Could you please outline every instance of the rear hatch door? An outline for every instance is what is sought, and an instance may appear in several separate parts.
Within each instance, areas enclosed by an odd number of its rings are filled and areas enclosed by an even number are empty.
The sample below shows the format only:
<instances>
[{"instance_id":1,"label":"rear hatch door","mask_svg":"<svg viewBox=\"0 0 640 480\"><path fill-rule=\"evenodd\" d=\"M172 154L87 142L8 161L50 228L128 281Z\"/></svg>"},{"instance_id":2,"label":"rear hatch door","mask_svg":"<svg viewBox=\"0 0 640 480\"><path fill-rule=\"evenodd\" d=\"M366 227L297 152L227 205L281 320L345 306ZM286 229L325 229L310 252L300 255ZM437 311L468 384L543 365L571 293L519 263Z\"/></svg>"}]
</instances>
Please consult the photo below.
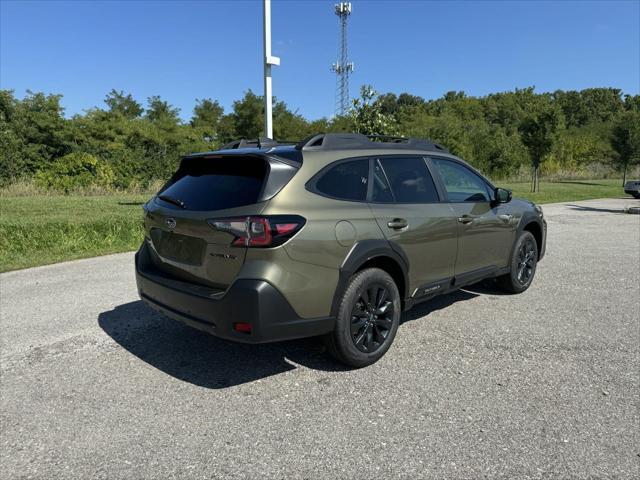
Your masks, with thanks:
<instances>
[{"instance_id":1,"label":"rear hatch door","mask_svg":"<svg viewBox=\"0 0 640 480\"><path fill-rule=\"evenodd\" d=\"M233 244L237 237L232 233L213 228L210 223L212 219L239 219L260 214L268 201L278 190L269 179L269 174L274 169L278 171L280 181L290 179L297 169L266 156L234 154L184 158L175 175L145 207L145 225L146 241L151 248L153 265L164 273L181 280L224 290L231 284L240 271L246 257L246 246ZM288 176L282 174L282 169L291 169Z\"/></svg>"}]
</instances>

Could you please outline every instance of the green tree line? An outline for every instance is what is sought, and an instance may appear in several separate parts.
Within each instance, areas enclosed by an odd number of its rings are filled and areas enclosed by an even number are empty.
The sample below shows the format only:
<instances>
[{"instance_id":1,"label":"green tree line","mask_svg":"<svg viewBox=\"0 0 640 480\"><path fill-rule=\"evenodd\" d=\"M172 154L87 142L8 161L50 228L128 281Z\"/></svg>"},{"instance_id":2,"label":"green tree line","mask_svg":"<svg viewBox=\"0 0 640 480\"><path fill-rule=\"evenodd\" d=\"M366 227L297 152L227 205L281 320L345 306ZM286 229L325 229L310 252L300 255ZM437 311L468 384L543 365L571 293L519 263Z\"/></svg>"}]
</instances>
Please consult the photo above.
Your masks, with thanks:
<instances>
[{"instance_id":1,"label":"green tree line","mask_svg":"<svg viewBox=\"0 0 640 480\"><path fill-rule=\"evenodd\" d=\"M558 91L551 93L536 93L533 87L479 97L468 96L463 92L449 92L440 98L431 101L408 93L379 95L369 86L363 86L348 116L308 120L281 101L274 102L274 138L281 140L298 140L318 132L351 131L370 134L426 137L441 144L494 178L507 178L531 171L534 188L540 172L545 174L581 172L625 171L640 162L640 95L627 95L615 88L593 88L580 91ZM189 122L181 120L180 111L158 96L149 97L144 105L126 92L113 90L106 95L103 106L66 118L61 103L62 95L28 91L21 100L10 90L0 90L0 187L19 180L32 180L44 187L65 191L91 185L120 189L146 185L153 180L168 178L174 171L181 156L191 152L211 150L237 138L256 138L261 135L263 123L262 97L249 90L226 113L218 101L209 98L197 99Z\"/></svg>"}]
</instances>

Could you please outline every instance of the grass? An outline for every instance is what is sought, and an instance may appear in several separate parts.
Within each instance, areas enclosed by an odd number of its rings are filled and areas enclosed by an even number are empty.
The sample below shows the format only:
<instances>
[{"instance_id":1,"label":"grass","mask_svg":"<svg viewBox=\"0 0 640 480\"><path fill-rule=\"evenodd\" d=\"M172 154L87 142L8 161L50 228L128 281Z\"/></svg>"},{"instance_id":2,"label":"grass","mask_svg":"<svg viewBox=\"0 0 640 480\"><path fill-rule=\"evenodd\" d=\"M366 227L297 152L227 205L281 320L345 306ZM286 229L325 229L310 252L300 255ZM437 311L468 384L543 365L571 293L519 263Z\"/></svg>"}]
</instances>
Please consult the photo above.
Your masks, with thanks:
<instances>
[{"instance_id":1,"label":"grass","mask_svg":"<svg viewBox=\"0 0 640 480\"><path fill-rule=\"evenodd\" d=\"M615 197L624 196L621 179L606 179L601 180L558 181L554 182L540 182L540 191L535 193L530 193L530 183L506 183L496 182L497 186L509 189L513 191L513 196L528 199L536 203L553 203L586 200L597 198Z\"/></svg>"},{"instance_id":2,"label":"grass","mask_svg":"<svg viewBox=\"0 0 640 480\"><path fill-rule=\"evenodd\" d=\"M149 198L150 194L116 194L95 196L65 195L10 196L5 193L0 197L0 271L5 271L106 254L135 250L142 240L142 204ZM539 193L529 193L529 183L505 183L497 182L499 186L513 190L514 196L527 198L539 203L560 202L619 196L623 194L620 180L586 180L548 183L541 182Z\"/></svg>"},{"instance_id":3,"label":"grass","mask_svg":"<svg viewBox=\"0 0 640 480\"><path fill-rule=\"evenodd\" d=\"M108 195L104 196L62 196L0 197L0 272L75 259L133 250L137 248L142 240L142 205L150 195Z\"/></svg>"}]
</instances>

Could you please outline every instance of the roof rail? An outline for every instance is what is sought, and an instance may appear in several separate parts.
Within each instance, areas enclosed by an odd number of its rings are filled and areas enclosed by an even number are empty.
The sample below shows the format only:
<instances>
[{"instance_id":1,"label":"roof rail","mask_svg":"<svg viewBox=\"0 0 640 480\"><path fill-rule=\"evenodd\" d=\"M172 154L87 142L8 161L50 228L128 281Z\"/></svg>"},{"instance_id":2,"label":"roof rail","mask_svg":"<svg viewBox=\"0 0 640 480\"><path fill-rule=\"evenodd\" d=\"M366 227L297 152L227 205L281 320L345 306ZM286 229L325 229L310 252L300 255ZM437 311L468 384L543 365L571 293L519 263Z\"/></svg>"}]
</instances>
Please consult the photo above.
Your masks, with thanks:
<instances>
[{"instance_id":1,"label":"roof rail","mask_svg":"<svg viewBox=\"0 0 640 480\"><path fill-rule=\"evenodd\" d=\"M381 135L366 135L355 133L321 133L308 137L297 144L295 147L301 150L335 150L358 149L394 149L439 151L448 153L447 149L427 139L411 138Z\"/></svg>"},{"instance_id":2,"label":"roof rail","mask_svg":"<svg viewBox=\"0 0 640 480\"><path fill-rule=\"evenodd\" d=\"M255 139L241 139L232 141L220 147L220 150L225 150L247 148L269 148L274 147L280 145L296 145L297 142L293 141L276 141L276 140L264 137L262 137Z\"/></svg>"}]
</instances>

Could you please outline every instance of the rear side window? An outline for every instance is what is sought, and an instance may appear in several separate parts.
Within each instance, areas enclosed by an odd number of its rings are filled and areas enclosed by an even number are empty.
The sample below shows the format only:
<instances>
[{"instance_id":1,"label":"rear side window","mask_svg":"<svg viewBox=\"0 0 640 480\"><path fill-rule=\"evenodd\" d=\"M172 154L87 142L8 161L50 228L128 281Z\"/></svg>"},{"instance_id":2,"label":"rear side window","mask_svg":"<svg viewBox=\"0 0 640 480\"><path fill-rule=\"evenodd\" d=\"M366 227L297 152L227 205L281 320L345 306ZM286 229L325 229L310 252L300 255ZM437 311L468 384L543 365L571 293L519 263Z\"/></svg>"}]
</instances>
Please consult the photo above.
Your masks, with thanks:
<instances>
[{"instance_id":1,"label":"rear side window","mask_svg":"<svg viewBox=\"0 0 640 480\"><path fill-rule=\"evenodd\" d=\"M386 203L390 202L403 203L434 203L439 201L437 190L423 158L419 157L389 157L376 160L376 167L374 174L378 171L383 171L383 176L374 178L374 184L372 201ZM390 186L390 192L385 191Z\"/></svg>"},{"instance_id":2,"label":"rear side window","mask_svg":"<svg viewBox=\"0 0 640 480\"><path fill-rule=\"evenodd\" d=\"M464 166L452 161L441 159L432 159L441 176L450 202L489 202L491 197L489 187L484 180L472 171Z\"/></svg>"},{"instance_id":3,"label":"rear side window","mask_svg":"<svg viewBox=\"0 0 640 480\"><path fill-rule=\"evenodd\" d=\"M337 199L355 201L365 201L367 196L369 163L369 159L360 159L342 162L330 168L319 178L315 184L315 189L320 193Z\"/></svg>"},{"instance_id":4,"label":"rear side window","mask_svg":"<svg viewBox=\"0 0 640 480\"><path fill-rule=\"evenodd\" d=\"M203 158L185 159L180 168L171 180L158 194L183 203L186 210L201 211L218 210L236 207L256 203L262 189L268 169L265 160L253 157L234 157L207 159ZM181 208L175 204L162 200L163 204L170 208Z\"/></svg>"}]
</instances>

